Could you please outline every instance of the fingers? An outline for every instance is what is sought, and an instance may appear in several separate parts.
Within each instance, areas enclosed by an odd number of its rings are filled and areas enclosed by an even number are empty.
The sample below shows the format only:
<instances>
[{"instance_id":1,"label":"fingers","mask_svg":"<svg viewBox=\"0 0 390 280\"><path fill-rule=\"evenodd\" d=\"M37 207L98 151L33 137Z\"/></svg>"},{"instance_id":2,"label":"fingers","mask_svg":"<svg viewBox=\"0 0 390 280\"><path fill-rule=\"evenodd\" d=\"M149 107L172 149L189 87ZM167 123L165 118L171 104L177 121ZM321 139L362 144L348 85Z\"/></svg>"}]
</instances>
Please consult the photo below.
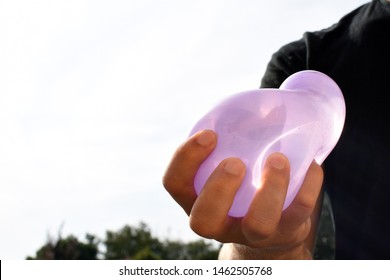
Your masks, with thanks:
<instances>
[{"instance_id":1,"label":"fingers","mask_svg":"<svg viewBox=\"0 0 390 280\"><path fill-rule=\"evenodd\" d=\"M228 213L230 209L237 191L239 188L245 174L245 166L243 162L236 158L228 158L221 162L209 178L198 197L193 206L190 217L190 226L196 233L204 237L217 239L225 231L229 221Z\"/></svg>"},{"instance_id":2,"label":"fingers","mask_svg":"<svg viewBox=\"0 0 390 280\"><path fill-rule=\"evenodd\" d=\"M306 239L310 231L312 223L309 216L313 213L322 186L323 174L322 168L314 162L310 166L299 192L294 200L286 210L282 211L289 181L289 162L282 154L276 153L269 156L266 163L262 176L262 183L260 188L257 192L247 214L243 219L241 225L242 232L248 242L254 246L264 246L267 244L279 245L288 244L296 244Z\"/></svg>"},{"instance_id":3,"label":"fingers","mask_svg":"<svg viewBox=\"0 0 390 280\"><path fill-rule=\"evenodd\" d=\"M224 242L231 242L252 245L274 234L278 226L280 220L289 180L289 173L290 169L288 159L283 155L279 153L275 153L268 158L262 175L263 181L253 200L246 216L241 219L229 217L228 212L232 204L237 191L245 174L245 167L242 162L238 159L231 158L224 161L219 165L210 177L199 196L195 202L190 217L190 226L196 233L204 237L211 238Z\"/></svg>"},{"instance_id":4,"label":"fingers","mask_svg":"<svg viewBox=\"0 0 390 280\"><path fill-rule=\"evenodd\" d=\"M310 166L300 190L292 203L286 210L282 212L289 182L290 168L288 159L280 153L274 153L268 157L262 175L261 186L257 191L246 216L242 218L232 218L227 215L245 174L245 167L242 161L236 158L229 158L222 161L209 178L198 197L195 192L193 184L194 178L202 162L208 157L215 147L217 140L216 133L206 130L196 134L187 140L176 152L164 176L163 183L168 192L183 208L190 217L190 225L193 231L206 238L212 238L222 242L233 242L255 247L284 246L288 244L296 244L303 241L308 235L311 227L310 216L313 212L320 192L323 178L322 168L315 163Z\"/></svg>"},{"instance_id":5,"label":"fingers","mask_svg":"<svg viewBox=\"0 0 390 280\"><path fill-rule=\"evenodd\" d=\"M287 158L280 153L274 153L268 157L262 175L262 180L260 188L257 191L246 216L242 219L242 231L246 238L252 242L256 242L273 234L277 228L281 217L284 201L286 196L289 179L290 166Z\"/></svg>"},{"instance_id":6,"label":"fingers","mask_svg":"<svg viewBox=\"0 0 390 280\"><path fill-rule=\"evenodd\" d=\"M196 198L196 195L193 186L193 181L196 173L200 165L214 149L217 142L217 136L213 131L205 130L195 134L191 137L182 145L178 148L171 161L163 177L163 185L170 194L186 212L188 215L190 212L193 204Z\"/></svg>"},{"instance_id":7,"label":"fingers","mask_svg":"<svg viewBox=\"0 0 390 280\"><path fill-rule=\"evenodd\" d=\"M315 208L321 190L323 179L323 172L322 167L318 165L314 160L308 170L299 192L290 205L285 211L282 218L280 230L283 232L288 232L300 226L308 220Z\"/></svg>"}]
</instances>

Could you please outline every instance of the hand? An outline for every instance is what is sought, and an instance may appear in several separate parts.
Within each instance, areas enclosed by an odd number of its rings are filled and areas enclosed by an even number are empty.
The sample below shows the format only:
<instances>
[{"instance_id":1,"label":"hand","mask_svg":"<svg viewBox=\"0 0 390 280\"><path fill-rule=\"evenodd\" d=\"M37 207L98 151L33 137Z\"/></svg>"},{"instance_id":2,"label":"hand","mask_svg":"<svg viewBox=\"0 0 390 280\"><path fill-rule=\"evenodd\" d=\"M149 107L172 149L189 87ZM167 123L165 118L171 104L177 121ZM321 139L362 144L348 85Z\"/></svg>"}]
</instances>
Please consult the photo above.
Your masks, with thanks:
<instances>
[{"instance_id":1,"label":"hand","mask_svg":"<svg viewBox=\"0 0 390 280\"><path fill-rule=\"evenodd\" d=\"M236 158L226 158L212 173L198 197L195 193L193 183L196 172L203 161L208 157L215 147L217 142L217 136L213 131L205 130L194 135L178 148L167 169L163 179L163 185L170 194L189 216L189 223L193 231L201 236L226 243L220 254L220 258L252 258L275 259L281 258L298 259L310 258L311 254L307 245L312 233L312 217L321 188L323 177L322 167L313 162L308 171L301 188L294 200L286 210L282 211L283 205L287 190L290 168L288 160L284 155L277 153L270 155L267 160L263 171L261 184L250 206L247 214L241 218L228 217L228 212L245 173L245 166L241 160Z\"/></svg>"}]
</instances>

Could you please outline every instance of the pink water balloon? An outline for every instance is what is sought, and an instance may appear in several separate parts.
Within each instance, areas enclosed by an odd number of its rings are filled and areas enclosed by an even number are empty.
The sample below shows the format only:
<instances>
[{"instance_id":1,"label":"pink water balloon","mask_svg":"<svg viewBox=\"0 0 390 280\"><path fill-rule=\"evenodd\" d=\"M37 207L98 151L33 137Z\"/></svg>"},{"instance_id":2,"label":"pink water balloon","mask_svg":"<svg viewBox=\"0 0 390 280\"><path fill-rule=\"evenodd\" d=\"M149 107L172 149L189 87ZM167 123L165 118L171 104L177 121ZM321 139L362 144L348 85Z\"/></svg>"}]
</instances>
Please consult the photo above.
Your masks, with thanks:
<instances>
[{"instance_id":1,"label":"pink water balloon","mask_svg":"<svg viewBox=\"0 0 390 280\"><path fill-rule=\"evenodd\" d=\"M218 136L218 142L214 151L202 164L196 175L194 182L196 193L199 194L210 175L221 161L229 157L238 157L246 164L246 174L228 214L233 217L241 217L246 214L256 191L260 186L262 169L266 159L271 153L280 152L287 156L290 162L290 181L283 209L289 206L298 192L307 171L313 159L319 164L323 162L336 145L341 135L345 120L345 103L343 95L337 84L328 76L320 72L311 70L305 70L292 75L285 80L279 89L256 89L234 94L221 102L196 123L189 135L192 135L201 130L208 129L215 131Z\"/></svg>"}]
</instances>

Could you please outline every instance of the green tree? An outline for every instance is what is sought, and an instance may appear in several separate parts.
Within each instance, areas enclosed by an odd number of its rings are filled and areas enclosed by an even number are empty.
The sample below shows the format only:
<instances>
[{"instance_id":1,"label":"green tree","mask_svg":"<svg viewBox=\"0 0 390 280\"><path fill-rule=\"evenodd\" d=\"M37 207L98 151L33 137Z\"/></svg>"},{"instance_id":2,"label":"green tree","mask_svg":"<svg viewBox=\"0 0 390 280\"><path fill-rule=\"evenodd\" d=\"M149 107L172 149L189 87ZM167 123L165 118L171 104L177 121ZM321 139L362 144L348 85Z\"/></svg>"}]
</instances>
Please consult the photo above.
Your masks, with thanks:
<instances>
[{"instance_id":1,"label":"green tree","mask_svg":"<svg viewBox=\"0 0 390 280\"><path fill-rule=\"evenodd\" d=\"M211 243L205 242L202 238L201 240L193 241L186 244L186 249L188 252L189 257L190 255L190 259L197 260L210 260L217 259L219 254L220 246L216 249Z\"/></svg>"},{"instance_id":2,"label":"green tree","mask_svg":"<svg viewBox=\"0 0 390 280\"><path fill-rule=\"evenodd\" d=\"M164 247L164 254L161 258L168 260L173 260L177 259L184 260L213 260L218 258L218 254L219 252L220 246L216 247L211 243L207 242L201 238L200 240L192 241L188 243L184 243L179 241L175 241L167 240L163 243Z\"/></svg>"},{"instance_id":3,"label":"green tree","mask_svg":"<svg viewBox=\"0 0 390 280\"><path fill-rule=\"evenodd\" d=\"M103 242L105 246L106 250L104 253L104 259L140 259L141 255L145 257L147 255L149 259L153 256L155 257L152 259L160 259L163 251L163 246L157 238L153 237L150 230L145 223L140 223L138 227L134 228L128 225L124 226L123 228L116 232L111 231L107 231L105 240Z\"/></svg>"},{"instance_id":4,"label":"green tree","mask_svg":"<svg viewBox=\"0 0 390 280\"><path fill-rule=\"evenodd\" d=\"M35 257L29 257L26 259L63 260L97 260L100 255L102 259L113 260L127 259L142 260L196 260L217 259L219 248L217 248L211 243L209 243L202 239L185 243L181 241L167 239L162 241L152 235L151 231L145 223L141 223L136 227L126 225L117 231L106 231L105 239L101 240L91 234L87 234L85 238L85 242L78 240L76 236L70 235L66 238L62 238L60 233L56 240L50 238L36 253ZM99 245L105 249L99 252Z\"/></svg>"},{"instance_id":5,"label":"green tree","mask_svg":"<svg viewBox=\"0 0 390 280\"><path fill-rule=\"evenodd\" d=\"M78 240L75 236L71 235L63 239L60 234L57 240L49 238L48 242L37 251L35 257L27 257L27 259L34 260L96 260L98 255L98 244L99 242L95 236L88 234L86 236L87 242L82 242Z\"/></svg>"}]
</instances>

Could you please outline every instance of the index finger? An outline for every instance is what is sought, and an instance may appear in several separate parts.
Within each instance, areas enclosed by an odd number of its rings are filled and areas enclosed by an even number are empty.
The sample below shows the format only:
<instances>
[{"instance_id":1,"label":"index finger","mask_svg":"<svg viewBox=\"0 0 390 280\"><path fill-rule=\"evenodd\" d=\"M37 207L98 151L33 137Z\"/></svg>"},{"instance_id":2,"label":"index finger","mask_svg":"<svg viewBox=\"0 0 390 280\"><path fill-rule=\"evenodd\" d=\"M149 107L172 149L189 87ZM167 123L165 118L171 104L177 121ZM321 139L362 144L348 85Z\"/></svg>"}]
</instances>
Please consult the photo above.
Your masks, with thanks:
<instances>
[{"instance_id":1,"label":"index finger","mask_svg":"<svg viewBox=\"0 0 390 280\"><path fill-rule=\"evenodd\" d=\"M188 215L190 212L193 204L196 198L196 195L193 184L194 178L202 162L208 157L215 147L217 142L217 137L216 133L210 130L203 130L193 135L177 149L163 177L163 185L170 194L186 212Z\"/></svg>"}]
</instances>

